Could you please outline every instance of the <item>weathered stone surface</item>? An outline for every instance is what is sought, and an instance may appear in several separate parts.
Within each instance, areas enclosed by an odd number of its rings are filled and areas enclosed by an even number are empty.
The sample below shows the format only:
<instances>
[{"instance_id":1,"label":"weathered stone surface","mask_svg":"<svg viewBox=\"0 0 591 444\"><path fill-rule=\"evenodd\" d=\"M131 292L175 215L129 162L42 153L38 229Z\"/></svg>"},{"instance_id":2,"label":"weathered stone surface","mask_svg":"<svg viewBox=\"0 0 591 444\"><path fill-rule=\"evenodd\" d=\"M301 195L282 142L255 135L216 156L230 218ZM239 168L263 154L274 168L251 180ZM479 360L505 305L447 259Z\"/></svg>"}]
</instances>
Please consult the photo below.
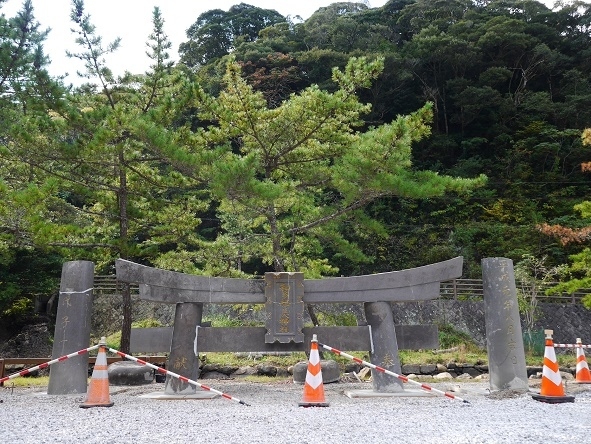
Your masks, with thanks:
<instances>
[{"instance_id":1,"label":"weathered stone surface","mask_svg":"<svg viewBox=\"0 0 591 444\"><path fill-rule=\"evenodd\" d=\"M440 380L453 379L452 375L448 372L444 372L433 376L434 379Z\"/></svg>"},{"instance_id":2,"label":"weathered stone surface","mask_svg":"<svg viewBox=\"0 0 591 444\"><path fill-rule=\"evenodd\" d=\"M288 377L292 375L288 370L282 367L278 367L276 370L276 377Z\"/></svg>"},{"instance_id":3,"label":"weathered stone surface","mask_svg":"<svg viewBox=\"0 0 591 444\"><path fill-rule=\"evenodd\" d=\"M121 361L108 365L108 373L109 383L113 385L128 386L148 384L153 382L154 371L150 367L135 362L127 361Z\"/></svg>"},{"instance_id":4,"label":"weathered stone surface","mask_svg":"<svg viewBox=\"0 0 591 444\"><path fill-rule=\"evenodd\" d=\"M63 264L60 285L57 314L55 323L54 340L52 351L52 360L60 357L89 347L94 279L94 263L87 261L70 261ZM78 355L51 367L47 394L56 395L86 393L87 389L88 365L88 353L82 355Z\"/></svg>"},{"instance_id":5,"label":"weathered stone surface","mask_svg":"<svg viewBox=\"0 0 591 444\"><path fill-rule=\"evenodd\" d=\"M382 367L389 371L397 374L401 374L401 365L399 357L397 339L393 317L391 304L388 302L371 302L364 304L365 317L372 330L373 348L370 354L370 360L372 364ZM372 370L372 383L374 391L379 392L400 392L404 390L402 381L385 373Z\"/></svg>"},{"instance_id":6,"label":"weathered stone surface","mask_svg":"<svg viewBox=\"0 0 591 444\"><path fill-rule=\"evenodd\" d=\"M253 375L257 374L257 369L251 366L242 366L244 367L239 367L236 371L231 374L231 376L246 376Z\"/></svg>"},{"instance_id":7,"label":"weathered stone surface","mask_svg":"<svg viewBox=\"0 0 591 444\"><path fill-rule=\"evenodd\" d=\"M402 365L402 370L401 368L402 373L406 375L411 374L417 374L421 373L420 365L418 364L404 364L406 365Z\"/></svg>"},{"instance_id":8,"label":"weathered stone surface","mask_svg":"<svg viewBox=\"0 0 591 444\"><path fill-rule=\"evenodd\" d=\"M353 372L358 373L364 366L360 364L352 362L345 364L344 371L346 373L351 373Z\"/></svg>"},{"instance_id":9,"label":"weathered stone surface","mask_svg":"<svg viewBox=\"0 0 591 444\"><path fill-rule=\"evenodd\" d=\"M199 351L197 347L197 328L201 323L202 318L203 304L195 303L177 303L175 309L175 327L173 331L170 353L167 364L167 368L173 372L192 380L197 380L199 376ZM165 394L174 396L195 394L197 390L195 386L177 378L167 375L165 386Z\"/></svg>"},{"instance_id":10,"label":"weathered stone surface","mask_svg":"<svg viewBox=\"0 0 591 444\"><path fill-rule=\"evenodd\" d=\"M265 292L266 302L265 306L267 315L266 326L267 331L264 339L265 343L273 343L275 342L286 343L292 342L297 343L304 343L304 334L302 334L304 305L303 301L304 287L304 277L303 273L277 273L269 272L265 274Z\"/></svg>"},{"instance_id":11,"label":"weathered stone surface","mask_svg":"<svg viewBox=\"0 0 591 444\"><path fill-rule=\"evenodd\" d=\"M466 379L470 379L473 377L468 373L464 373L460 375L455 379L459 379L463 380Z\"/></svg>"},{"instance_id":12,"label":"weathered stone surface","mask_svg":"<svg viewBox=\"0 0 591 444\"><path fill-rule=\"evenodd\" d=\"M209 372L201 374L201 379L231 379L231 377L225 374L215 371L211 371L213 372Z\"/></svg>"},{"instance_id":13,"label":"weathered stone surface","mask_svg":"<svg viewBox=\"0 0 591 444\"><path fill-rule=\"evenodd\" d=\"M277 367L267 364L260 364L256 366L257 370L257 374L264 376L275 377L277 374Z\"/></svg>"},{"instance_id":14,"label":"weathered stone surface","mask_svg":"<svg viewBox=\"0 0 591 444\"><path fill-rule=\"evenodd\" d=\"M482 267L487 346L491 390L517 390L528 391L528 385L525 356L513 267L513 263L510 259L502 258L485 258L481 261Z\"/></svg>"},{"instance_id":15,"label":"weathered stone surface","mask_svg":"<svg viewBox=\"0 0 591 444\"><path fill-rule=\"evenodd\" d=\"M561 377L565 380L574 380L575 378L572 373L564 371L561 371L560 373Z\"/></svg>"},{"instance_id":16,"label":"weathered stone surface","mask_svg":"<svg viewBox=\"0 0 591 444\"><path fill-rule=\"evenodd\" d=\"M420 373L423 374L432 374L436 373L437 369L437 366L434 364L426 364L424 365L420 365Z\"/></svg>"},{"instance_id":17,"label":"weathered stone surface","mask_svg":"<svg viewBox=\"0 0 591 444\"><path fill-rule=\"evenodd\" d=\"M357 373L357 377L360 379L364 380L368 380L372 377L371 370L369 367L364 367Z\"/></svg>"},{"instance_id":18,"label":"weathered stone surface","mask_svg":"<svg viewBox=\"0 0 591 444\"><path fill-rule=\"evenodd\" d=\"M330 383L337 382L340 378L340 369L337 362L332 360L321 360L321 370L323 379L323 383ZM298 363L293 366L293 381L296 383L304 383L306 378L308 365L308 361L303 361Z\"/></svg>"},{"instance_id":19,"label":"weathered stone surface","mask_svg":"<svg viewBox=\"0 0 591 444\"><path fill-rule=\"evenodd\" d=\"M239 368L240 367L227 365L211 364L206 364L201 367L201 372L205 373L212 372L217 372L229 375L236 372Z\"/></svg>"},{"instance_id":20,"label":"weathered stone surface","mask_svg":"<svg viewBox=\"0 0 591 444\"><path fill-rule=\"evenodd\" d=\"M482 373L481 372L473 366L463 364L465 365L458 366L456 372L457 372L461 375L462 374L467 374L473 377L473 376L477 376Z\"/></svg>"}]
</instances>

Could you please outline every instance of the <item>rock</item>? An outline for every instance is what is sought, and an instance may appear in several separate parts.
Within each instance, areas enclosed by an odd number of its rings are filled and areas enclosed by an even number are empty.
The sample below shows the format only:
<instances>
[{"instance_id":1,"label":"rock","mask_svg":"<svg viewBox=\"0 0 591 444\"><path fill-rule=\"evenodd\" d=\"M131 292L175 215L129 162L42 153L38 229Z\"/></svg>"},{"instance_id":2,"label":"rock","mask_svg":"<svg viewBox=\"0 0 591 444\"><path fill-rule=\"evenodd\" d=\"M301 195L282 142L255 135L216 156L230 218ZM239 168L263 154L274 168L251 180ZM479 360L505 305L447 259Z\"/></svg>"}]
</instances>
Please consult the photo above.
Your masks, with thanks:
<instances>
[{"instance_id":1,"label":"rock","mask_svg":"<svg viewBox=\"0 0 591 444\"><path fill-rule=\"evenodd\" d=\"M479 375L475 377L474 376L474 380L479 380L486 381L490 380L490 377L488 373L486 373L484 374Z\"/></svg>"},{"instance_id":2,"label":"rock","mask_svg":"<svg viewBox=\"0 0 591 444\"><path fill-rule=\"evenodd\" d=\"M460 375L455 379L461 379L463 380L472 379L472 376L468 373L464 373Z\"/></svg>"},{"instance_id":3,"label":"rock","mask_svg":"<svg viewBox=\"0 0 591 444\"><path fill-rule=\"evenodd\" d=\"M250 366L244 366L239 368L236 371L230 375L233 376L246 376L253 375L257 374L257 370L254 367Z\"/></svg>"},{"instance_id":4,"label":"rock","mask_svg":"<svg viewBox=\"0 0 591 444\"><path fill-rule=\"evenodd\" d=\"M206 364L201 367L201 372L206 373L215 372L222 373L226 375L230 375L238 370L237 366L224 365L218 364Z\"/></svg>"},{"instance_id":5,"label":"rock","mask_svg":"<svg viewBox=\"0 0 591 444\"><path fill-rule=\"evenodd\" d=\"M420 373L424 375L431 375L435 373L436 373L437 367L435 364L426 364L424 365L420 365Z\"/></svg>"},{"instance_id":6,"label":"rock","mask_svg":"<svg viewBox=\"0 0 591 444\"><path fill-rule=\"evenodd\" d=\"M119 361L108 366L108 375L109 383L114 385L127 386L139 385L152 383L154 374L152 369L150 367L135 362L125 361Z\"/></svg>"},{"instance_id":7,"label":"rock","mask_svg":"<svg viewBox=\"0 0 591 444\"><path fill-rule=\"evenodd\" d=\"M440 380L453 379L452 375L448 372L443 372L433 376L434 379Z\"/></svg>"},{"instance_id":8,"label":"rock","mask_svg":"<svg viewBox=\"0 0 591 444\"><path fill-rule=\"evenodd\" d=\"M216 371L209 371L211 372L206 372L201 374L201 379L214 379L221 380L232 379L231 377L223 373Z\"/></svg>"},{"instance_id":9,"label":"rock","mask_svg":"<svg viewBox=\"0 0 591 444\"><path fill-rule=\"evenodd\" d=\"M322 360L320 361L323 383L329 383L338 382L340 378L340 369L337 362L333 360ZM304 384L307 374L308 362L304 361L299 362L293 366L293 382Z\"/></svg>"},{"instance_id":10,"label":"rock","mask_svg":"<svg viewBox=\"0 0 591 444\"><path fill-rule=\"evenodd\" d=\"M456 368L456 372L458 372L460 376L462 374L466 374L466 373L472 377L477 376L482 373L473 366L466 364L462 364L464 365L458 366Z\"/></svg>"},{"instance_id":11,"label":"rock","mask_svg":"<svg viewBox=\"0 0 591 444\"><path fill-rule=\"evenodd\" d=\"M344 371L346 373L354 373L352 372L358 373L364 366L360 364L354 362L350 362L345 364Z\"/></svg>"},{"instance_id":12,"label":"rock","mask_svg":"<svg viewBox=\"0 0 591 444\"><path fill-rule=\"evenodd\" d=\"M276 377L277 373L277 367L267 364L260 364L256 366L257 370L257 373L262 376Z\"/></svg>"},{"instance_id":13,"label":"rock","mask_svg":"<svg viewBox=\"0 0 591 444\"><path fill-rule=\"evenodd\" d=\"M287 369L280 367L278 367L277 370L276 377L288 377L292 375L292 373L288 372Z\"/></svg>"},{"instance_id":14,"label":"rock","mask_svg":"<svg viewBox=\"0 0 591 444\"><path fill-rule=\"evenodd\" d=\"M445 365L441 364L437 363L439 364L436 364L436 373L442 373L447 371L447 367Z\"/></svg>"},{"instance_id":15,"label":"rock","mask_svg":"<svg viewBox=\"0 0 591 444\"><path fill-rule=\"evenodd\" d=\"M409 374L413 373L415 374L419 374L421 373L421 369L419 364L405 364L401 366L401 370L403 374Z\"/></svg>"},{"instance_id":16,"label":"rock","mask_svg":"<svg viewBox=\"0 0 591 444\"><path fill-rule=\"evenodd\" d=\"M362 380L365 379L367 379L366 380L371 378L371 369L368 367L363 367L357 374L358 378Z\"/></svg>"},{"instance_id":17,"label":"rock","mask_svg":"<svg viewBox=\"0 0 591 444\"><path fill-rule=\"evenodd\" d=\"M570 372L560 371L560 374L563 379L568 381L569 380L574 380L575 378Z\"/></svg>"}]
</instances>

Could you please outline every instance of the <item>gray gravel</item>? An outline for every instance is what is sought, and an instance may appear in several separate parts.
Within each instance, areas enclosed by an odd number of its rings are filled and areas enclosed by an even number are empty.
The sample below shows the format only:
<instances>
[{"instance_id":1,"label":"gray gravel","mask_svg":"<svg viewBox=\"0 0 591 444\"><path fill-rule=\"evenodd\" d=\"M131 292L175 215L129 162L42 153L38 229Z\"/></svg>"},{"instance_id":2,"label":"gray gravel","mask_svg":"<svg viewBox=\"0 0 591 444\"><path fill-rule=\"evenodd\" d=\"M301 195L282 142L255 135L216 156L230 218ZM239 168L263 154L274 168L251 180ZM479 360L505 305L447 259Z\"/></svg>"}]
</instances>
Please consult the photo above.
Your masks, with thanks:
<instances>
[{"instance_id":1,"label":"gray gravel","mask_svg":"<svg viewBox=\"0 0 591 444\"><path fill-rule=\"evenodd\" d=\"M533 400L530 394L488 393L488 383L467 381L429 384L436 389L453 392L470 403L465 403L439 395L426 397L350 398L344 395L345 391L372 388L368 383L337 383L324 385L326 401L331 405L325 408L302 408L297 405L302 400L303 386L287 382L278 382L254 384L236 380L203 381L209 386L246 402L250 407L221 397L208 400L158 400L143 398L142 394L163 391L163 383L132 387L110 386L110 397L115 406L83 409L78 405L86 399L86 395L49 396L40 388L14 388L9 387L0 388L0 443L135 443L146 442L169 443L307 443L311 444L360 442L377 443L575 443L587 441L591 430L591 387L567 384L567 394L575 395L575 402L552 405ZM406 384L407 389L414 391L416 387Z\"/></svg>"}]
</instances>

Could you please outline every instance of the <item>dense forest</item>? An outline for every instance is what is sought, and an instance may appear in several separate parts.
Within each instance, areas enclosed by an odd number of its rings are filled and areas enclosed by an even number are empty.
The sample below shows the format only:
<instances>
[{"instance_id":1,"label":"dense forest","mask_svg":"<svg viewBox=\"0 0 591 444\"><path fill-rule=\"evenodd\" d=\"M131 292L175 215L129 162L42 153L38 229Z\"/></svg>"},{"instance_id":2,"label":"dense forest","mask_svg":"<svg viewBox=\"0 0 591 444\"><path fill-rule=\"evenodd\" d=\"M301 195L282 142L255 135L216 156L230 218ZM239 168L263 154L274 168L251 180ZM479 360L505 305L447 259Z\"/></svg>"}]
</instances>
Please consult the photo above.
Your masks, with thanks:
<instances>
[{"instance_id":1,"label":"dense forest","mask_svg":"<svg viewBox=\"0 0 591 444\"><path fill-rule=\"evenodd\" d=\"M461 255L464 259L464 278L479 278L481 258L502 257L539 266L531 273L560 269L565 290L591 285L589 243L591 205L588 201L591 136L585 129L591 127L591 4L577 1L559 2L553 10L534 0L392 0L378 9L359 3L333 3L301 21L243 3L226 10L213 9L197 17L179 47L180 61L171 61L166 19L156 7L153 12L153 31L146 39L152 64L149 71L115 77L104 59L119 46L119 39L105 44L80 0L72 0L72 36L80 51L68 55L85 61L85 84L75 88L46 73L45 35L28 0L16 17L0 17L0 317L4 325L17 325L32 316L35 298L55 295L64 260L92 260L99 274L112 274L116 257L187 273L234 277L260 275L267 271L303 271L306 277L367 274L415 267Z\"/></svg>"}]
</instances>

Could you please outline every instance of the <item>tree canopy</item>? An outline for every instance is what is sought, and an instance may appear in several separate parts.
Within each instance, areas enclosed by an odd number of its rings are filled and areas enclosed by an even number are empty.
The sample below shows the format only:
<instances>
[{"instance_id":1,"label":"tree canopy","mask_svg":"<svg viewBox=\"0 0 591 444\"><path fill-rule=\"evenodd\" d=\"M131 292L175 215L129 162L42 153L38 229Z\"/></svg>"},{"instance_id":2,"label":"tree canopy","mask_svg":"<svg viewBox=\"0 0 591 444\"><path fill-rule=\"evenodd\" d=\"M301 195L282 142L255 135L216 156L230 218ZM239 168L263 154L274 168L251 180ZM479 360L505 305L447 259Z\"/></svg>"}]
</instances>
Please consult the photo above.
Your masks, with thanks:
<instances>
[{"instance_id":1,"label":"tree canopy","mask_svg":"<svg viewBox=\"0 0 591 444\"><path fill-rule=\"evenodd\" d=\"M118 49L119 40L105 44L80 0L73 0L70 14L80 50L69 54L85 61L84 85L69 90L46 73L45 33L34 17L30 0L14 18L0 17L0 197L0 310L4 313L31 310L33 294L21 263L33 257L45 272L38 287L46 290L59 275L60 261L85 258L98 263L98 272L111 273L114 259L121 257L177 271L222 276L258 275L270 270L300 270L311 276L366 274L413 267L459 255L465 256L465 277L479 277L482 257L544 257L548 266L586 264L585 243L564 243L539 231L542 223L578 232L589 225L587 164L591 158L587 128L591 127L590 5L581 1L560 4L551 10L539 2L518 0L455 1L391 0L379 9L360 3L337 2L300 21L243 3L226 10L214 9L199 15L179 48L180 62L170 60L165 18L156 7L153 13L153 31L147 39L151 68L145 73L128 72L117 78L102 56ZM574 278L582 280L581 270L572 270Z\"/></svg>"}]
</instances>

